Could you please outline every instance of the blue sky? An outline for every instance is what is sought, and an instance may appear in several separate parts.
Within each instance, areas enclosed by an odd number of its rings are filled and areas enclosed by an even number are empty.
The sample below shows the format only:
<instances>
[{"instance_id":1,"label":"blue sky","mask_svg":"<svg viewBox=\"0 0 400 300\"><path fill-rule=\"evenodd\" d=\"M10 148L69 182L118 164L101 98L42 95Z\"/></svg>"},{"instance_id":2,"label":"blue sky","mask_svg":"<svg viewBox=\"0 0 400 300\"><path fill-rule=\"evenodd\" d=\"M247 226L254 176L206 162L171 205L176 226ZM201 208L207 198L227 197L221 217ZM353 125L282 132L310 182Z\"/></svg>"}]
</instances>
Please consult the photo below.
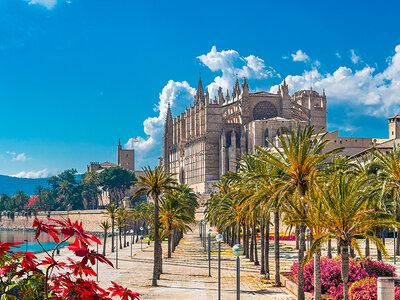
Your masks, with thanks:
<instances>
[{"instance_id":1,"label":"blue sky","mask_svg":"<svg viewBox=\"0 0 400 300\"><path fill-rule=\"evenodd\" d=\"M155 163L161 152L161 128L167 103L171 102L175 115L192 101L192 95L201 71L204 85L212 91L219 85L228 88L236 76L249 78L250 90L274 91L283 78L287 78L291 93L296 89L309 87L312 79L313 88L320 92L325 87L328 99L328 130L339 129L342 135L387 137L387 116L399 113L400 95L400 57L399 2L386 0L383 4L373 1L220 1L26 0L0 0L0 174L28 177L41 177L55 174L67 168L75 168L82 173L90 161L116 161L116 147L119 137L126 147L136 146L138 167ZM139 143L132 143L132 138L139 138Z\"/></svg>"}]
</instances>

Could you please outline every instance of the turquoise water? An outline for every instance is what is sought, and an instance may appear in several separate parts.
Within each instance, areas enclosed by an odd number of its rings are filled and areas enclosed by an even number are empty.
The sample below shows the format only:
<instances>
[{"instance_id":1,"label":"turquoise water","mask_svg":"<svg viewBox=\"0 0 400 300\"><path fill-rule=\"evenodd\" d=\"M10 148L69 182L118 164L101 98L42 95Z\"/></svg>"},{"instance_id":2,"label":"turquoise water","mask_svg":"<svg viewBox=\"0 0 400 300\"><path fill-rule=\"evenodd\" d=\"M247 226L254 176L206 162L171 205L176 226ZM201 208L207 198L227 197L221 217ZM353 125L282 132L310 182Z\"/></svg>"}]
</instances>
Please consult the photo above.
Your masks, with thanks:
<instances>
[{"instance_id":1,"label":"turquoise water","mask_svg":"<svg viewBox=\"0 0 400 300\"><path fill-rule=\"evenodd\" d=\"M24 251L33 252L40 252L44 251L36 241L34 232L22 231L4 231L0 230L0 242L21 242L24 244L19 245L18 248L14 248L13 251L18 252L26 252ZM46 234L41 234L39 238L42 245L46 250L53 250L56 244L50 236Z\"/></svg>"}]
</instances>

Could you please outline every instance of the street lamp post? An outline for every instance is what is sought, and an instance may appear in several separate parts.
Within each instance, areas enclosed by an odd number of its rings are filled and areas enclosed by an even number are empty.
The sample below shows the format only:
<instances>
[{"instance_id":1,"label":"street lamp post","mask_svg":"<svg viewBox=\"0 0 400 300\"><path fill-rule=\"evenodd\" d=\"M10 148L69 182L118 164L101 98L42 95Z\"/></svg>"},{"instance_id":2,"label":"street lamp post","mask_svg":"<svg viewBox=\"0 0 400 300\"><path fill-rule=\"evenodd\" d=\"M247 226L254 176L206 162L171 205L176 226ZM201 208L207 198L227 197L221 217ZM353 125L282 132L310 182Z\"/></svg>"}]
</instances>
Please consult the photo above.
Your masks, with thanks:
<instances>
[{"instance_id":1,"label":"street lamp post","mask_svg":"<svg viewBox=\"0 0 400 300\"><path fill-rule=\"evenodd\" d=\"M150 245L150 230L151 226L149 225L147 226L148 232L148 245Z\"/></svg>"},{"instance_id":2,"label":"street lamp post","mask_svg":"<svg viewBox=\"0 0 400 300\"><path fill-rule=\"evenodd\" d=\"M117 243L115 247L116 248L115 255L115 268L118 269L118 228L116 228L115 231L117 238Z\"/></svg>"},{"instance_id":3,"label":"street lamp post","mask_svg":"<svg viewBox=\"0 0 400 300\"><path fill-rule=\"evenodd\" d=\"M243 247L241 244L237 244L232 247L232 254L236 256L236 278L237 292L236 299L239 300L240 300L240 255L242 255L244 251Z\"/></svg>"},{"instance_id":4,"label":"street lamp post","mask_svg":"<svg viewBox=\"0 0 400 300\"><path fill-rule=\"evenodd\" d=\"M306 238L308 249L305 250L311 249L310 248L310 242L311 244L310 235L310 230L308 227L306 230Z\"/></svg>"},{"instance_id":5,"label":"street lamp post","mask_svg":"<svg viewBox=\"0 0 400 300\"><path fill-rule=\"evenodd\" d=\"M211 230L209 227L208 232L208 259L209 271L209 275L207 276L211 277L211 253L210 255L211 249Z\"/></svg>"},{"instance_id":6,"label":"street lamp post","mask_svg":"<svg viewBox=\"0 0 400 300\"><path fill-rule=\"evenodd\" d=\"M222 234L218 234L216 237L216 241L218 242L218 300L221 300L221 252L220 254L221 248L221 242L223 241L223 237Z\"/></svg>"},{"instance_id":7,"label":"street lamp post","mask_svg":"<svg viewBox=\"0 0 400 300\"><path fill-rule=\"evenodd\" d=\"M133 229L132 229L129 231L131 235L131 246L130 253L131 259L133 254L132 253L133 249L132 251L133 247Z\"/></svg>"},{"instance_id":8,"label":"street lamp post","mask_svg":"<svg viewBox=\"0 0 400 300\"><path fill-rule=\"evenodd\" d=\"M141 246L141 250L142 252L142 247L143 233L143 227L140 227L140 234Z\"/></svg>"}]
</instances>

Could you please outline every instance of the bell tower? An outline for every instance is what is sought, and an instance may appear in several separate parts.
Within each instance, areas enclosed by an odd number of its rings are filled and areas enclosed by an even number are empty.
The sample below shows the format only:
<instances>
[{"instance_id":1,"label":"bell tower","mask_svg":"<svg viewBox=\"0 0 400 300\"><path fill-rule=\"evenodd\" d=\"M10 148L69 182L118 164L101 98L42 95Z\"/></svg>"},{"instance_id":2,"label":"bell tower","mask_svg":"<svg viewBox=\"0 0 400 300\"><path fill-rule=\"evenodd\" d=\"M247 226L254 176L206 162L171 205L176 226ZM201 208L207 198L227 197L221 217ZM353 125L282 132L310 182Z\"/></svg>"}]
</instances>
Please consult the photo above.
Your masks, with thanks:
<instances>
[{"instance_id":1,"label":"bell tower","mask_svg":"<svg viewBox=\"0 0 400 300\"><path fill-rule=\"evenodd\" d=\"M389 126L388 125L389 131L389 139L393 139L400 138L400 115L395 115L395 116L388 118Z\"/></svg>"}]
</instances>

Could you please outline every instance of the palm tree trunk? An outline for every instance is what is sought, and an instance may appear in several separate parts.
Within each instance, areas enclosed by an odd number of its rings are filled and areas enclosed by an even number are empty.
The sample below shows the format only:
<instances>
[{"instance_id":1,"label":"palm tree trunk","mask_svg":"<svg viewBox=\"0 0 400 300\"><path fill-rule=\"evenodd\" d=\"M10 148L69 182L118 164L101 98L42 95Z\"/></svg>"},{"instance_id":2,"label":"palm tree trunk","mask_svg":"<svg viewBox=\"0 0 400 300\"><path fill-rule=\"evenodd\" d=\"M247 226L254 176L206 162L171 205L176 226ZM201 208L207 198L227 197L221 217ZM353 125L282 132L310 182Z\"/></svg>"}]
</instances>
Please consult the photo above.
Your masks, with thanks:
<instances>
[{"instance_id":1,"label":"palm tree trunk","mask_svg":"<svg viewBox=\"0 0 400 300\"><path fill-rule=\"evenodd\" d=\"M265 254L264 252L265 260L265 269L266 279L270 279L269 260L269 252L270 234L269 235L270 228L269 217L269 213L267 213L267 217L265 221L265 249L264 247Z\"/></svg>"},{"instance_id":2,"label":"palm tree trunk","mask_svg":"<svg viewBox=\"0 0 400 300\"><path fill-rule=\"evenodd\" d=\"M339 239L336 240L337 248L337 255L340 255L341 253L341 247Z\"/></svg>"},{"instance_id":3,"label":"palm tree trunk","mask_svg":"<svg viewBox=\"0 0 400 300\"><path fill-rule=\"evenodd\" d=\"M244 250L244 254L246 258L249 258L249 254L248 239L248 233L247 226L243 228L243 239L244 241L243 246Z\"/></svg>"},{"instance_id":4,"label":"palm tree trunk","mask_svg":"<svg viewBox=\"0 0 400 300\"><path fill-rule=\"evenodd\" d=\"M396 234L397 234L396 241L396 255L400 255L400 238L399 229L397 229Z\"/></svg>"},{"instance_id":5,"label":"palm tree trunk","mask_svg":"<svg viewBox=\"0 0 400 300\"><path fill-rule=\"evenodd\" d=\"M341 272L343 284L343 298L344 300L348 300L349 299L348 292L349 288L348 285L349 265L349 255L348 244L343 244L342 251L341 260L342 258L341 265Z\"/></svg>"},{"instance_id":6,"label":"palm tree trunk","mask_svg":"<svg viewBox=\"0 0 400 300\"><path fill-rule=\"evenodd\" d=\"M172 237L172 233L173 235L172 230L170 226L169 226L168 230L169 228L168 243L168 253L167 258L171 258L171 251Z\"/></svg>"},{"instance_id":7,"label":"palm tree trunk","mask_svg":"<svg viewBox=\"0 0 400 300\"><path fill-rule=\"evenodd\" d=\"M257 267L260 264L258 259L257 242L257 233L256 226L254 223L253 227L253 231L254 245L254 263Z\"/></svg>"},{"instance_id":8,"label":"palm tree trunk","mask_svg":"<svg viewBox=\"0 0 400 300\"><path fill-rule=\"evenodd\" d=\"M124 248L123 247L122 242L122 229L120 226L119 231L119 235L120 249Z\"/></svg>"},{"instance_id":9,"label":"palm tree trunk","mask_svg":"<svg viewBox=\"0 0 400 300\"><path fill-rule=\"evenodd\" d=\"M304 285L304 275L302 267L304 257L305 247L306 247L305 242L305 228L306 230L305 224L300 224L300 237L298 255L298 281L297 279L298 287L298 300L305 300Z\"/></svg>"},{"instance_id":10,"label":"palm tree trunk","mask_svg":"<svg viewBox=\"0 0 400 300\"><path fill-rule=\"evenodd\" d=\"M382 254L380 250L378 248L377 251L377 259L378 261L382 261ZM377 227L375 231L376 231L376 237L380 238L381 236L381 228Z\"/></svg>"},{"instance_id":11,"label":"palm tree trunk","mask_svg":"<svg viewBox=\"0 0 400 300\"><path fill-rule=\"evenodd\" d=\"M154 260L153 271L152 286L157 286L157 280L159 276L160 269L159 262L160 264L160 259L159 257L161 256L160 251L160 247L161 247L160 243L159 230L159 206L158 199L159 198L155 197L154 202Z\"/></svg>"},{"instance_id":12,"label":"palm tree trunk","mask_svg":"<svg viewBox=\"0 0 400 300\"><path fill-rule=\"evenodd\" d=\"M115 218L111 217L111 223L112 227L111 225L112 231L112 243L111 252L114 252L114 219Z\"/></svg>"},{"instance_id":13,"label":"palm tree trunk","mask_svg":"<svg viewBox=\"0 0 400 300\"><path fill-rule=\"evenodd\" d=\"M274 211L274 245L275 265L275 286L281 286L280 275L280 254L279 235L279 226L280 228L279 219L279 209L278 209Z\"/></svg>"},{"instance_id":14,"label":"palm tree trunk","mask_svg":"<svg viewBox=\"0 0 400 300\"><path fill-rule=\"evenodd\" d=\"M106 254L106 244L107 236L107 232L104 232L104 237L103 252L103 256L107 255Z\"/></svg>"},{"instance_id":15,"label":"palm tree trunk","mask_svg":"<svg viewBox=\"0 0 400 300\"><path fill-rule=\"evenodd\" d=\"M254 241L253 236L254 236L253 232L254 228L253 226L251 233L250 249L249 251L250 253L249 252L250 256L250 262L254 262ZM250 237L250 234L249 235Z\"/></svg>"},{"instance_id":16,"label":"palm tree trunk","mask_svg":"<svg viewBox=\"0 0 400 300\"><path fill-rule=\"evenodd\" d=\"M365 257L371 256L370 255L370 243L369 239L365 239Z\"/></svg>"},{"instance_id":17,"label":"palm tree trunk","mask_svg":"<svg viewBox=\"0 0 400 300\"><path fill-rule=\"evenodd\" d=\"M126 226L122 227L124 228L124 247L127 247L127 238L126 240L127 234L127 230Z\"/></svg>"},{"instance_id":18,"label":"palm tree trunk","mask_svg":"<svg viewBox=\"0 0 400 300\"><path fill-rule=\"evenodd\" d=\"M300 226L296 225L295 230L295 234L296 242L295 249L297 250L299 249L300 235L299 227Z\"/></svg>"},{"instance_id":19,"label":"palm tree trunk","mask_svg":"<svg viewBox=\"0 0 400 300\"><path fill-rule=\"evenodd\" d=\"M332 241L330 240L328 240L327 253L328 258L332 258Z\"/></svg>"},{"instance_id":20,"label":"palm tree trunk","mask_svg":"<svg viewBox=\"0 0 400 300\"><path fill-rule=\"evenodd\" d=\"M264 251L265 246L265 242L264 237L265 239L264 231L265 233L265 227L263 217L261 217L260 228L261 249L261 263L260 274L265 274L265 249Z\"/></svg>"},{"instance_id":21,"label":"palm tree trunk","mask_svg":"<svg viewBox=\"0 0 400 300\"><path fill-rule=\"evenodd\" d=\"M321 267L320 263L321 255L321 251L322 250L318 249L314 256L314 300L321 300Z\"/></svg>"}]
</instances>

